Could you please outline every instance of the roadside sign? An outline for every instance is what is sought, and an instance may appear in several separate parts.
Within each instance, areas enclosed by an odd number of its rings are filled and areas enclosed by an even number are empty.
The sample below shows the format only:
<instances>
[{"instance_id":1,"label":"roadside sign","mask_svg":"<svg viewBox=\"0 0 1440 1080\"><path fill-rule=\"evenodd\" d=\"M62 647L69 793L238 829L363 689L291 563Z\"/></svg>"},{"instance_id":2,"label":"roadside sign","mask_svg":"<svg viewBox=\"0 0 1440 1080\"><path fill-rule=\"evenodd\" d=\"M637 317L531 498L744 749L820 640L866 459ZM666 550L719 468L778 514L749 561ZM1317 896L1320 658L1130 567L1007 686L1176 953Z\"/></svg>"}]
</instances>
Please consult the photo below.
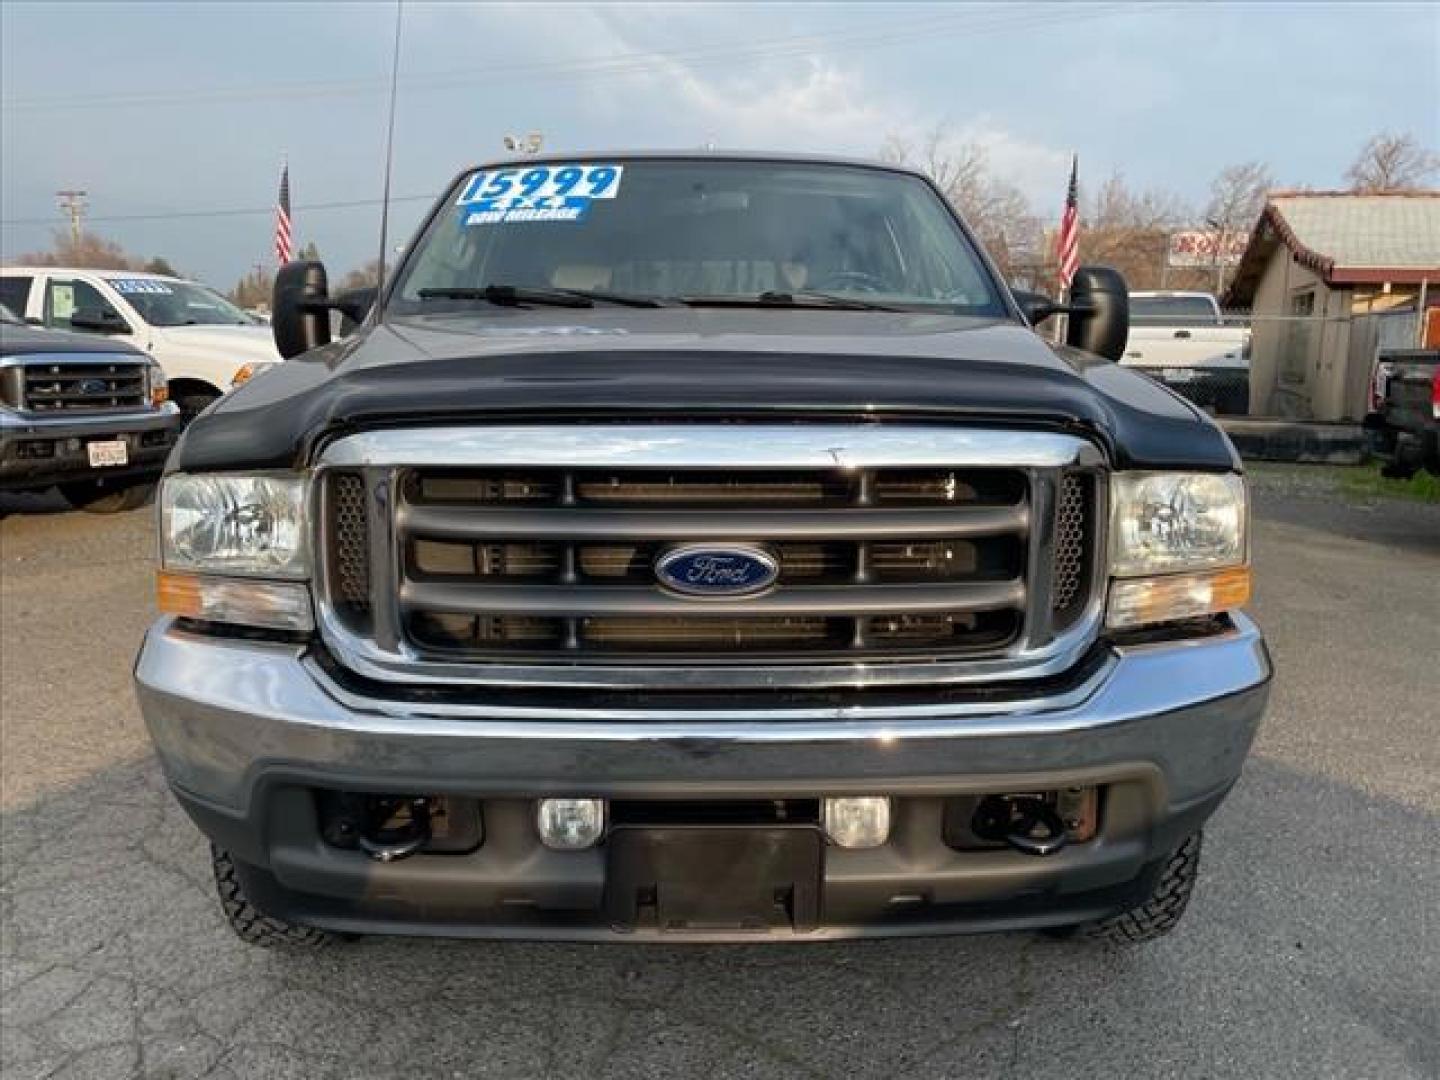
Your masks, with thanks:
<instances>
[{"instance_id":1,"label":"roadside sign","mask_svg":"<svg viewBox=\"0 0 1440 1080\"><path fill-rule=\"evenodd\" d=\"M1170 234L1168 239L1167 264L1172 267L1190 267L1233 266L1238 264L1248 243L1248 234L1244 232L1220 232L1212 230L1185 230Z\"/></svg>"}]
</instances>

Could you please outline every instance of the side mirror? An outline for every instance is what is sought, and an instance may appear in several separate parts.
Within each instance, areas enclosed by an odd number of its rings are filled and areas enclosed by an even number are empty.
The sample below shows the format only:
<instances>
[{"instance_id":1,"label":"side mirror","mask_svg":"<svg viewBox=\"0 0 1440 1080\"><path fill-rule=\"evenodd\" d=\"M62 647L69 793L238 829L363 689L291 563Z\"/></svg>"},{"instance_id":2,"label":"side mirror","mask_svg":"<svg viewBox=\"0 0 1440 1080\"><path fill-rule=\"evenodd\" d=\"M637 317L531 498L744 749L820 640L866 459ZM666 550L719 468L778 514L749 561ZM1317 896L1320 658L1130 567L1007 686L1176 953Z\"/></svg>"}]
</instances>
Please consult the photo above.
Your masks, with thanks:
<instances>
[{"instance_id":1,"label":"side mirror","mask_svg":"<svg viewBox=\"0 0 1440 1080\"><path fill-rule=\"evenodd\" d=\"M108 334L129 334L131 330L125 319L112 308L76 308L71 314L69 320L70 328Z\"/></svg>"},{"instance_id":2,"label":"side mirror","mask_svg":"<svg viewBox=\"0 0 1440 1080\"><path fill-rule=\"evenodd\" d=\"M332 308L340 313L339 333L342 337L349 334L367 318L377 299L378 291L375 285L341 292L332 302Z\"/></svg>"},{"instance_id":3,"label":"side mirror","mask_svg":"<svg viewBox=\"0 0 1440 1080\"><path fill-rule=\"evenodd\" d=\"M1026 319L1034 327L1056 313L1063 310L1062 306L1042 294L1026 290L1012 290L1012 294Z\"/></svg>"},{"instance_id":4,"label":"side mirror","mask_svg":"<svg viewBox=\"0 0 1440 1080\"><path fill-rule=\"evenodd\" d=\"M1069 315L1066 337L1069 345L1117 363L1123 355L1129 332L1128 288L1122 275L1113 268L1102 266L1082 266L1077 271L1071 285Z\"/></svg>"},{"instance_id":5,"label":"side mirror","mask_svg":"<svg viewBox=\"0 0 1440 1080\"><path fill-rule=\"evenodd\" d=\"M328 294L328 278L323 262L302 260L288 263L277 272L273 290L271 325L276 346L282 357L289 359L331 341L328 314L331 304Z\"/></svg>"}]
</instances>

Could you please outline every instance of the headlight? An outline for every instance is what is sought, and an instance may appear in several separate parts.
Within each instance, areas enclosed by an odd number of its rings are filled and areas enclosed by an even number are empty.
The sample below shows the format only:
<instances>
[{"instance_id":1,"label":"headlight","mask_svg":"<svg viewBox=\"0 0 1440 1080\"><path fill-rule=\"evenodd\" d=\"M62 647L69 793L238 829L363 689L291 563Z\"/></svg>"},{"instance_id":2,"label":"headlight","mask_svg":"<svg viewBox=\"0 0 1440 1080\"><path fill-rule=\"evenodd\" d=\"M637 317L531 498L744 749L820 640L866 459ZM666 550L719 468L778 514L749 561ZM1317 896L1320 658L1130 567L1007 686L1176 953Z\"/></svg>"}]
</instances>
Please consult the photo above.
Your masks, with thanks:
<instances>
[{"instance_id":1,"label":"headlight","mask_svg":"<svg viewBox=\"0 0 1440 1080\"><path fill-rule=\"evenodd\" d=\"M1113 474L1111 483L1110 574L1115 579L1109 588L1106 622L1113 629L1126 629L1204 617L1239 608L1249 601L1251 580L1248 559L1246 488L1242 477L1233 474L1147 472Z\"/></svg>"},{"instance_id":2,"label":"headlight","mask_svg":"<svg viewBox=\"0 0 1440 1080\"><path fill-rule=\"evenodd\" d=\"M152 407L158 408L168 400L168 383L163 368L157 363L151 362L145 368L145 385L146 397Z\"/></svg>"},{"instance_id":3,"label":"headlight","mask_svg":"<svg viewBox=\"0 0 1440 1080\"><path fill-rule=\"evenodd\" d=\"M161 565L166 569L222 575L299 579L309 576L306 518L306 479L293 474L178 474L165 478L161 491Z\"/></svg>"},{"instance_id":4,"label":"headlight","mask_svg":"<svg viewBox=\"0 0 1440 1080\"><path fill-rule=\"evenodd\" d=\"M1247 505L1244 480L1235 474L1149 472L1141 473L1117 473L1112 476L1112 505L1110 538L1110 571L1114 577L1134 577L1180 571L1234 566L1246 562Z\"/></svg>"}]
</instances>

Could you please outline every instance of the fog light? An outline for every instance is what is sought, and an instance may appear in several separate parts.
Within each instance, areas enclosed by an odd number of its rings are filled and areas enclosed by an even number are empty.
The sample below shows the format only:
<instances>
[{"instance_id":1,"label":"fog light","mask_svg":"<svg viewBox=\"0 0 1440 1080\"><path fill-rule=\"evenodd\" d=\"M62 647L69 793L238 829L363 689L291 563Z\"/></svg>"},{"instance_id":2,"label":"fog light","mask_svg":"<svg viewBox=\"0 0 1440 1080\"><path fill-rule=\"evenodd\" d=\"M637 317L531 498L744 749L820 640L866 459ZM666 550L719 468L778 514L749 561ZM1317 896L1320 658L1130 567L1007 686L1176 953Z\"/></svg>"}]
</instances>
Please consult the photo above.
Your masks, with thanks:
<instances>
[{"instance_id":1,"label":"fog light","mask_svg":"<svg viewBox=\"0 0 1440 1080\"><path fill-rule=\"evenodd\" d=\"M839 847L858 849L877 847L886 841L890 828L890 801L888 797L865 796L825 798L822 805L822 824L827 837Z\"/></svg>"},{"instance_id":2,"label":"fog light","mask_svg":"<svg viewBox=\"0 0 1440 1080\"><path fill-rule=\"evenodd\" d=\"M580 850L593 846L603 835L605 823L605 801L598 799L542 799L537 808L537 828L542 842L546 847L557 850Z\"/></svg>"}]
</instances>

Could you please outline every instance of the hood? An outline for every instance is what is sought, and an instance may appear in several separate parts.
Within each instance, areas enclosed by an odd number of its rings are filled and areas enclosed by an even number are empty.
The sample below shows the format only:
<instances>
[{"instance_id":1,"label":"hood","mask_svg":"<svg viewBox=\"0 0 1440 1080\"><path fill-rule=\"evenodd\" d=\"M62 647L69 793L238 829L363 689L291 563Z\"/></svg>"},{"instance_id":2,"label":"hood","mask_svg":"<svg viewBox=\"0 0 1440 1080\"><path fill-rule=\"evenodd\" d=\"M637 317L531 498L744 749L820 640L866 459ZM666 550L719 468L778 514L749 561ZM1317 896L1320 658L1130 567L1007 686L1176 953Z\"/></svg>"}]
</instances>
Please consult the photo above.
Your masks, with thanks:
<instances>
[{"instance_id":1,"label":"hood","mask_svg":"<svg viewBox=\"0 0 1440 1080\"><path fill-rule=\"evenodd\" d=\"M172 461L172 468L296 467L310 459L319 441L349 431L383 425L609 417L845 418L957 420L1074 430L1097 441L1120 467L1233 468L1237 462L1224 434L1188 403L1143 377L1075 350L1053 348L1022 324L930 314L738 309L637 310L603 307L580 310L485 309L481 312L393 320L289 362L234 393L192 425Z\"/></svg>"},{"instance_id":2,"label":"hood","mask_svg":"<svg viewBox=\"0 0 1440 1080\"><path fill-rule=\"evenodd\" d=\"M143 353L134 346L121 339L10 323L0 321L0 356L16 356L59 352L101 354L125 354L143 358Z\"/></svg>"},{"instance_id":3,"label":"hood","mask_svg":"<svg viewBox=\"0 0 1440 1080\"><path fill-rule=\"evenodd\" d=\"M240 362L255 361L278 362L281 358L275 345L272 330L266 326L210 325L188 325L171 327L150 326L152 348L157 352L176 350L220 356Z\"/></svg>"}]
</instances>

